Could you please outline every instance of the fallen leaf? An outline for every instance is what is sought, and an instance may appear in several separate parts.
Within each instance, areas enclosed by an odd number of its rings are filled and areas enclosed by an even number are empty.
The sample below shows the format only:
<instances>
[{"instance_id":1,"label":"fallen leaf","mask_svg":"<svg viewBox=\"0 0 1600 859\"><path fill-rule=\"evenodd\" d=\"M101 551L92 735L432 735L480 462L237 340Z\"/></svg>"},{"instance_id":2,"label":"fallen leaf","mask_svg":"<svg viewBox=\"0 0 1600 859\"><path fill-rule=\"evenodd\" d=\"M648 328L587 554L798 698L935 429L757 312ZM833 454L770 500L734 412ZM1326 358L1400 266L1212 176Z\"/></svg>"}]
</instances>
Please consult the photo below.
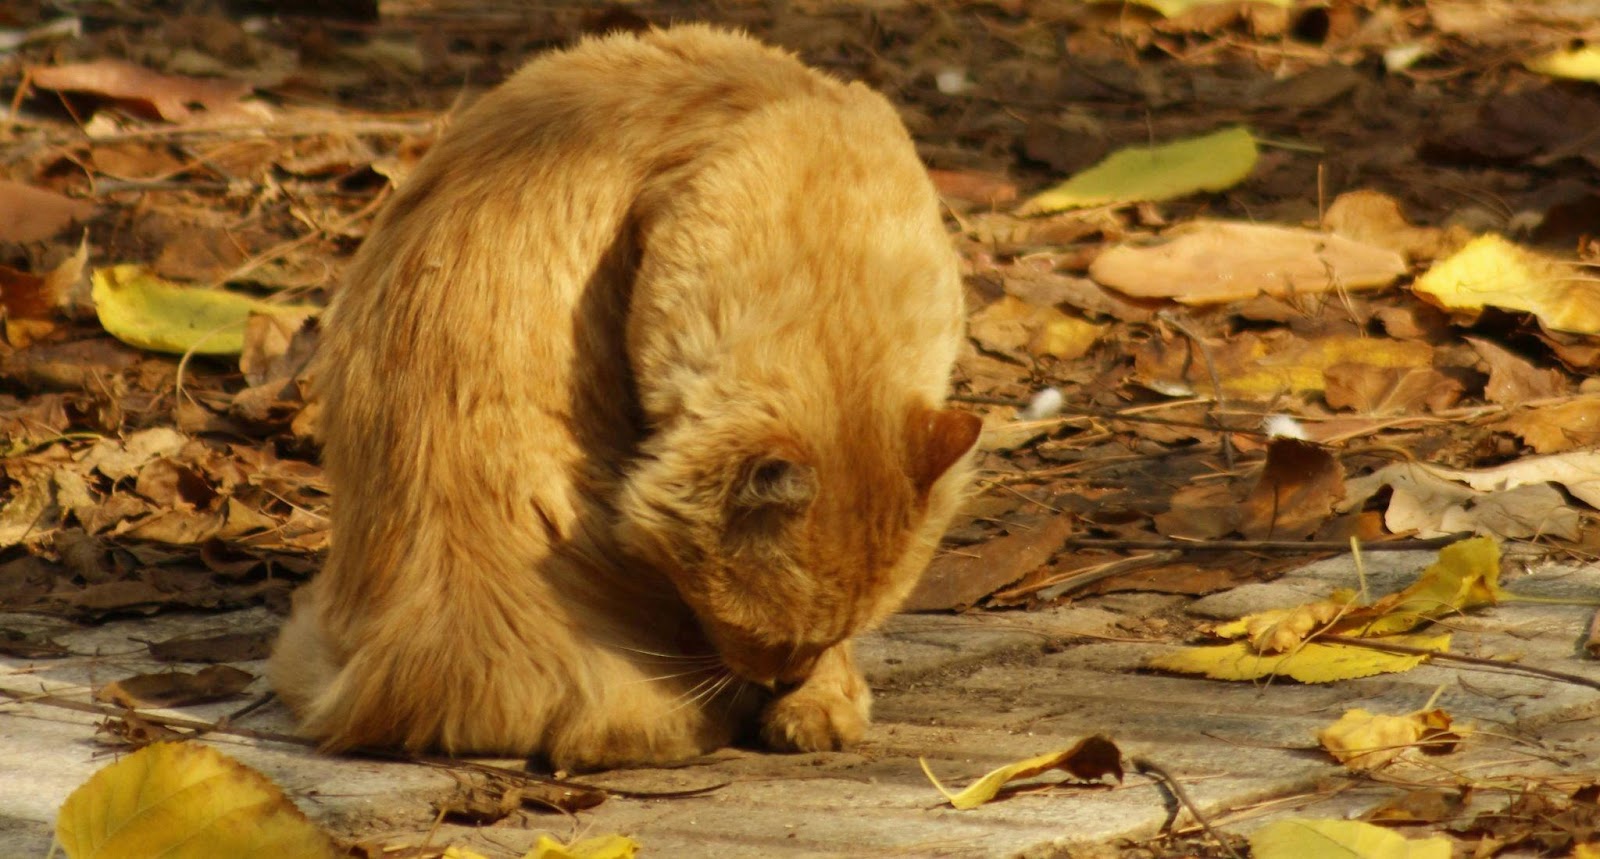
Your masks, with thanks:
<instances>
[{"instance_id":1,"label":"fallen leaf","mask_svg":"<svg viewBox=\"0 0 1600 859\"><path fill-rule=\"evenodd\" d=\"M639 848L638 843L628 837L616 834L588 837L565 845L546 835L541 835L533 848L524 855L523 859L633 859Z\"/></svg>"},{"instance_id":2,"label":"fallen leaf","mask_svg":"<svg viewBox=\"0 0 1600 859\"><path fill-rule=\"evenodd\" d=\"M1385 767L1406 755L1424 751L1434 755L1452 751L1459 745L1460 736L1451 731L1452 719L1444 710L1434 709L1398 716L1375 714L1359 707L1345 711L1340 719L1318 732L1318 742L1337 760L1351 770L1368 771Z\"/></svg>"},{"instance_id":3,"label":"fallen leaf","mask_svg":"<svg viewBox=\"0 0 1600 859\"><path fill-rule=\"evenodd\" d=\"M1566 375L1556 368L1536 366L1528 359L1509 350L1493 341L1475 337L1465 338L1489 366L1489 380L1485 389L1485 396L1491 402L1507 405L1519 405L1527 401L1554 398L1567 392L1569 385Z\"/></svg>"},{"instance_id":4,"label":"fallen leaf","mask_svg":"<svg viewBox=\"0 0 1600 859\"><path fill-rule=\"evenodd\" d=\"M242 352L247 321L252 313L303 317L317 310L311 306L273 304L218 290L181 286L158 279L135 264L98 269L93 274L93 300L102 326L120 340L138 348L176 354L235 355Z\"/></svg>"},{"instance_id":5,"label":"fallen leaf","mask_svg":"<svg viewBox=\"0 0 1600 859\"><path fill-rule=\"evenodd\" d=\"M171 672L137 675L106 684L95 692L95 699L131 709L139 707L178 707L231 698L241 693L255 678L253 674L225 665L212 665L193 674L182 672Z\"/></svg>"},{"instance_id":6,"label":"fallen leaf","mask_svg":"<svg viewBox=\"0 0 1600 859\"><path fill-rule=\"evenodd\" d=\"M902 611L932 611L966 608L998 589L1014 582L1049 561L1063 546L1073 531L1073 517L1057 515L1035 520L1027 525L1014 527L1008 535L938 555L929 566L901 608Z\"/></svg>"},{"instance_id":7,"label":"fallen leaf","mask_svg":"<svg viewBox=\"0 0 1600 859\"><path fill-rule=\"evenodd\" d=\"M1431 260L1456 250L1472 238L1461 226L1448 229L1414 226L1405 218L1397 201L1381 192L1364 189L1340 194L1328 207L1321 225L1330 232L1362 243L1395 251L1409 260Z\"/></svg>"},{"instance_id":8,"label":"fallen leaf","mask_svg":"<svg viewBox=\"0 0 1600 859\"><path fill-rule=\"evenodd\" d=\"M1332 513L1336 504L1344 496L1344 471L1337 458L1326 448L1318 444L1287 438L1274 438L1268 445L1265 465L1252 491L1245 499L1243 517L1238 530L1248 539L1298 540L1313 534Z\"/></svg>"},{"instance_id":9,"label":"fallen leaf","mask_svg":"<svg viewBox=\"0 0 1600 859\"><path fill-rule=\"evenodd\" d=\"M1387 367L1361 363L1343 363L1330 366L1324 370L1324 399L1331 408L1349 409L1368 415L1409 415L1423 410L1438 411L1454 406L1464 392L1461 382L1429 366Z\"/></svg>"},{"instance_id":10,"label":"fallen leaf","mask_svg":"<svg viewBox=\"0 0 1600 859\"><path fill-rule=\"evenodd\" d=\"M1051 356L1063 359L1077 358L1088 352L1106 328L1069 315L1052 306L1034 306L1008 294L971 315L969 334L984 349L1027 363L1029 356Z\"/></svg>"},{"instance_id":11,"label":"fallen leaf","mask_svg":"<svg viewBox=\"0 0 1600 859\"><path fill-rule=\"evenodd\" d=\"M1165 537L1189 540L1210 540L1220 538L1237 530L1245 511L1230 487L1219 483L1184 484L1171 495L1169 510L1153 516L1153 522L1157 531Z\"/></svg>"},{"instance_id":12,"label":"fallen leaf","mask_svg":"<svg viewBox=\"0 0 1600 859\"><path fill-rule=\"evenodd\" d=\"M1237 641L1229 644L1185 648L1153 657L1146 663L1149 668L1180 673L1201 674L1213 679L1241 681L1251 681L1271 677L1286 677L1305 683L1324 683L1410 670L1427 659L1427 655L1390 653L1352 645L1308 642L1286 653L1259 653L1247 641ZM1434 636L1396 636L1381 640L1438 652L1448 651L1450 634Z\"/></svg>"},{"instance_id":13,"label":"fallen leaf","mask_svg":"<svg viewBox=\"0 0 1600 859\"><path fill-rule=\"evenodd\" d=\"M1222 381L1224 393L1234 399L1273 400L1286 394L1323 392L1329 383L1328 370L1338 366L1347 375L1352 365L1400 370L1431 367L1435 351L1424 342L1336 335L1307 341L1286 330L1259 336L1248 332L1223 341L1205 340L1204 348ZM1212 393L1211 374L1205 358L1187 337L1172 339L1150 338L1135 353L1135 378L1170 395L1182 390L1192 393Z\"/></svg>"},{"instance_id":14,"label":"fallen leaf","mask_svg":"<svg viewBox=\"0 0 1600 859\"><path fill-rule=\"evenodd\" d=\"M1369 822L1394 824L1437 823L1452 820L1462 813L1473 791L1469 786L1451 789L1429 789L1411 790L1368 811L1362 817Z\"/></svg>"},{"instance_id":15,"label":"fallen leaf","mask_svg":"<svg viewBox=\"0 0 1600 859\"><path fill-rule=\"evenodd\" d=\"M152 656L159 660L171 662L195 662L218 663L248 661L264 659L270 654L272 642L276 636L276 631L263 629L250 632L234 632L198 637L191 635L178 636L158 642L150 642L147 646Z\"/></svg>"},{"instance_id":16,"label":"fallen leaf","mask_svg":"<svg viewBox=\"0 0 1600 859\"><path fill-rule=\"evenodd\" d=\"M55 192L13 181L0 179L0 242L17 243L29 243L50 239L75 222L82 222L93 216L97 209L93 202L67 197Z\"/></svg>"},{"instance_id":17,"label":"fallen leaf","mask_svg":"<svg viewBox=\"0 0 1600 859\"><path fill-rule=\"evenodd\" d=\"M1025 202L1018 214L1037 215L1072 208L1172 199L1201 191L1220 191L1234 186L1248 176L1255 166L1258 154L1255 141L1247 127L1235 126L1206 135L1153 146L1129 147L1114 153L1103 161Z\"/></svg>"},{"instance_id":18,"label":"fallen leaf","mask_svg":"<svg viewBox=\"0 0 1600 859\"><path fill-rule=\"evenodd\" d=\"M1491 233L1473 240L1454 254L1438 262L1414 282L1412 290L1443 309L1460 312L1473 318L1487 307L1531 313L1546 327L1558 331L1588 334L1600 333L1600 280L1577 265L1523 248Z\"/></svg>"},{"instance_id":19,"label":"fallen leaf","mask_svg":"<svg viewBox=\"0 0 1600 859\"><path fill-rule=\"evenodd\" d=\"M1233 4L1237 0L1132 0L1135 4L1154 9L1166 17L1172 18L1202 7ZM1293 0L1260 0L1261 2L1272 5L1287 8L1293 6Z\"/></svg>"},{"instance_id":20,"label":"fallen leaf","mask_svg":"<svg viewBox=\"0 0 1600 859\"><path fill-rule=\"evenodd\" d=\"M1263 295L1278 297L1313 295L1335 290L1356 291L1387 287L1408 270L1404 259L1396 252L1324 232L1260 224L1196 220L1166 231L1155 243L1118 245L1099 254L1089 268L1090 277L1103 285L1137 298L1169 298L1184 304L1203 305L1241 301Z\"/></svg>"},{"instance_id":21,"label":"fallen leaf","mask_svg":"<svg viewBox=\"0 0 1600 859\"><path fill-rule=\"evenodd\" d=\"M958 810L967 810L991 801L1003 787L1015 780L1035 777L1054 769L1062 769L1075 778L1084 781L1097 781L1109 774L1121 782L1123 777L1120 749L1107 736L1097 735L1083 739L1069 749L1019 761L993 770L958 793L952 793L943 786L930 770L925 759L919 759L924 772L939 792Z\"/></svg>"},{"instance_id":22,"label":"fallen leaf","mask_svg":"<svg viewBox=\"0 0 1600 859\"><path fill-rule=\"evenodd\" d=\"M969 171L930 169L928 174L940 196L973 205L993 207L1013 202L1019 196L1016 185L1002 176Z\"/></svg>"},{"instance_id":23,"label":"fallen leaf","mask_svg":"<svg viewBox=\"0 0 1600 859\"><path fill-rule=\"evenodd\" d=\"M52 90L89 92L146 107L163 119L180 122L191 115L190 105L198 104L209 110L216 111L233 105L252 89L248 83L211 78L204 79L162 74L122 60L103 59L98 61L29 69L29 79L33 85Z\"/></svg>"},{"instance_id":24,"label":"fallen leaf","mask_svg":"<svg viewBox=\"0 0 1600 859\"><path fill-rule=\"evenodd\" d=\"M1525 60L1524 65L1529 71L1554 77L1600 82L1600 45L1585 45L1577 47L1557 50Z\"/></svg>"},{"instance_id":25,"label":"fallen leaf","mask_svg":"<svg viewBox=\"0 0 1600 859\"><path fill-rule=\"evenodd\" d=\"M98 771L66 799L59 812L55 834L69 859L115 859L160 856L170 859L208 859L222 855L235 859L314 859L340 856L329 837L307 820L279 788L261 774L199 743L153 743Z\"/></svg>"},{"instance_id":26,"label":"fallen leaf","mask_svg":"<svg viewBox=\"0 0 1600 859\"><path fill-rule=\"evenodd\" d=\"M1385 526L1394 534L1414 533L1424 538L1469 532L1511 539L1545 536L1575 539L1582 521L1578 511L1549 483L1562 483L1574 494L1600 495L1600 458L1593 462L1542 462L1556 457L1530 457L1495 468L1477 472L1457 471L1411 462L1392 463L1371 474L1346 480L1346 497L1337 507L1342 511L1357 508L1386 486L1391 494L1384 515ZM1591 457L1588 451L1575 451L1558 457Z\"/></svg>"},{"instance_id":27,"label":"fallen leaf","mask_svg":"<svg viewBox=\"0 0 1600 859\"><path fill-rule=\"evenodd\" d=\"M1251 833L1248 839L1253 859L1451 859L1452 849L1449 838L1438 837L1410 840L1399 834L1365 822L1349 820L1291 818L1272 822Z\"/></svg>"}]
</instances>

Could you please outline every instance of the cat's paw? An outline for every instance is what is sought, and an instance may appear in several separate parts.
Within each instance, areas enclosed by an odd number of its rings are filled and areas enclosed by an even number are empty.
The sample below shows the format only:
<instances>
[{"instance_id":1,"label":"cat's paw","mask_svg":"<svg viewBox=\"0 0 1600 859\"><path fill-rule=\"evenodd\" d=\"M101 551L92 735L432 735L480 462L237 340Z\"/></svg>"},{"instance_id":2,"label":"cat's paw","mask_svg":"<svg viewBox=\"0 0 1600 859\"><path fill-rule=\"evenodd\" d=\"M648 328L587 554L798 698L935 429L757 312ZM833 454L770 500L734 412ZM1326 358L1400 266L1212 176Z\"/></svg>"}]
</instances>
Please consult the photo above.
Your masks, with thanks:
<instances>
[{"instance_id":1,"label":"cat's paw","mask_svg":"<svg viewBox=\"0 0 1600 859\"><path fill-rule=\"evenodd\" d=\"M817 751L837 751L863 738L868 722L868 702L865 693L852 697L836 689L817 689L804 686L771 702L762 715L762 739L768 747L778 751L810 752Z\"/></svg>"}]
</instances>

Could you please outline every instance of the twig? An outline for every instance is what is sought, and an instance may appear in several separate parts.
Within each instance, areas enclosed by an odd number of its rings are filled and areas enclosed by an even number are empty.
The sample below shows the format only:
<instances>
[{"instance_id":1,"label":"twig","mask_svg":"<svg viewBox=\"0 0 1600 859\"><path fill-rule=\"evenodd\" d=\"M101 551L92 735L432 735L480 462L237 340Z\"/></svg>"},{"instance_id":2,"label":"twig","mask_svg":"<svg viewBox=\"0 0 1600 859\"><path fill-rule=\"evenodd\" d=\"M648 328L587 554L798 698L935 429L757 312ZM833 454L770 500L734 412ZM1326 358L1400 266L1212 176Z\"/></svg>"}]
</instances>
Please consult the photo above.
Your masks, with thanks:
<instances>
[{"instance_id":1,"label":"twig","mask_svg":"<svg viewBox=\"0 0 1600 859\"><path fill-rule=\"evenodd\" d=\"M1231 843L1220 835L1212 826L1175 777L1158 765L1144 757L1133 757L1129 761L1137 771L1163 783L1176 799L1187 809L1208 835L1212 838L1234 859L1243 859Z\"/></svg>"},{"instance_id":2,"label":"twig","mask_svg":"<svg viewBox=\"0 0 1600 859\"><path fill-rule=\"evenodd\" d=\"M1337 541L1233 540L1216 539L1200 541L1169 539L1108 539L1069 537L1064 545L1077 548L1141 551L1176 550L1183 552L1208 552L1251 551L1295 553L1346 552L1350 549L1348 543ZM1408 551L1438 549L1463 539L1466 535L1453 535L1443 537L1420 539L1405 539L1362 544L1363 552L1386 551Z\"/></svg>"},{"instance_id":3,"label":"twig","mask_svg":"<svg viewBox=\"0 0 1600 859\"><path fill-rule=\"evenodd\" d=\"M1436 661L1448 661L1552 679L1600 690L1600 681L1580 675L1540 668L1502 660L1456 654L1373 639L1336 635L1318 635L1316 641L1357 646L1387 652L1411 655L1425 655Z\"/></svg>"},{"instance_id":4,"label":"twig","mask_svg":"<svg viewBox=\"0 0 1600 859\"><path fill-rule=\"evenodd\" d=\"M1221 424L1220 420L1204 421L1188 421L1148 416L1141 414L1070 405L1062 405L1061 410L1062 416L1056 419L1064 423L1072 420L1091 419L1199 429L1265 437L1269 434L1257 426L1232 426ZM984 405L1000 405L1025 408L1029 403L1018 399L969 394L953 394L948 398L952 401Z\"/></svg>"}]
</instances>

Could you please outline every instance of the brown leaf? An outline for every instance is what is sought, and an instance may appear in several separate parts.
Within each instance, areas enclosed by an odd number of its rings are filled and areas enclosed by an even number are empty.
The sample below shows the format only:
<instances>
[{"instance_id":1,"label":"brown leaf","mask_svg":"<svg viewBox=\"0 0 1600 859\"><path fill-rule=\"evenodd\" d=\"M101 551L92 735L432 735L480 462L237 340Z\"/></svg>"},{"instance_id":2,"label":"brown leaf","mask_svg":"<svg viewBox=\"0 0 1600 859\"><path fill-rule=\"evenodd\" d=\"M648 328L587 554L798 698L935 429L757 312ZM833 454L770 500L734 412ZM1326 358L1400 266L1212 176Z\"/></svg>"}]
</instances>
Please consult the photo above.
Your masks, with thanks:
<instances>
[{"instance_id":1,"label":"brown leaf","mask_svg":"<svg viewBox=\"0 0 1600 859\"><path fill-rule=\"evenodd\" d=\"M1248 539L1300 540L1312 533L1332 514L1335 504L1345 496L1343 468L1329 450L1317 444L1286 438L1276 438L1269 444L1265 466L1257 484L1245 501L1245 512L1239 530Z\"/></svg>"},{"instance_id":2,"label":"brown leaf","mask_svg":"<svg viewBox=\"0 0 1600 859\"><path fill-rule=\"evenodd\" d=\"M1369 364L1343 363L1328 367L1324 372L1325 383L1324 398L1330 407L1353 410L1370 415L1417 413L1423 411L1438 411L1452 407L1464 392L1460 382L1430 367L1382 367Z\"/></svg>"},{"instance_id":3,"label":"brown leaf","mask_svg":"<svg viewBox=\"0 0 1600 859\"><path fill-rule=\"evenodd\" d=\"M1071 518L1067 516L1050 516L1036 521L1027 529L1017 528L1007 535L981 544L947 552L936 557L902 607L901 611L930 611L967 608L998 589L1017 580L1046 562L1060 549L1073 530Z\"/></svg>"},{"instance_id":4,"label":"brown leaf","mask_svg":"<svg viewBox=\"0 0 1600 859\"><path fill-rule=\"evenodd\" d=\"M1019 194L1015 184L1002 176L971 171L929 169L929 176L941 197L967 204L991 208L1015 201Z\"/></svg>"},{"instance_id":5,"label":"brown leaf","mask_svg":"<svg viewBox=\"0 0 1600 859\"><path fill-rule=\"evenodd\" d=\"M1600 396L1589 396L1554 405L1542 406L1517 413L1498 423L1494 427L1521 437L1535 452L1543 454L1556 453L1579 448L1591 448L1600 442Z\"/></svg>"},{"instance_id":6,"label":"brown leaf","mask_svg":"<svg viewBox=\"0 0 1600 859\"><path fill-rule=\"evenodd\" d=\"M1452 253L1471 239L1471 233L1458 225L1449 229L1412 226L1402 213L1398 202L1386 195L1373 190L1358 190L1339 195L1329 207L1323 218L1323 226L1334 233L1364 243L1393 250L1413 261L1432 260Z\"/></svg>"},{"instance_id":7,"label":"brown leaf","mask_svg":"<svg viewBox=\"0 0 1600 859\"><path fill-rule=\"evenodd\" d=\"M227 665L212 665L195 673L175 672L136 675L104 685L95 692L94 699L131 709L139 707L178 707L235 697L254 681L254 675Z\"/></svg>"},{"instance_id":8,"label":"brown leaf","mask_svg":"<svg viewBox=\"0 0 1600 859\"><path fill-rule=\"evenodd\" d=\"M31 69L29 73L32 84L46 89L92 93L144 108L169 121L182 121L192 114L190 106L197 104L212 111L230 107L252 89L248 83L212 78L196 78L162 74L128 62L112 59L102 59L97 61Z\"/></svg>"},{"instance_id":9,"label":"brown leaf","mask_svg":"<svg viewBox=\"0 0 1600 859\"><path fill-rule=\"evenodd\" d=\"M270 653L276 631L263 629L249 632L231 632L206 636L186 635L178 636L159 642L151 642L146 645L153 657L161 661L219 663L251 661L266 658Z\"/></svg>"},{"instance_id":10,"label":"brown leaf","mask_svg":"<svg viewBox=\"0 0 1600 859\"><path fill-rule=\"evenodd\" d=\"M51 238L73 223L88 220L97 210L92 202L70 198L54 192L12 181L0 179L0 242L29 243Z\"/></svg>"},{"instance_id":11,"label":"brown leaf","mask_svg":"<svg viewBox=\"0 0 1600 859\"><path fill-rule=\"evenodd\" d=\"M1237 530L1243 517L1243 508L1230 487L1220 482L1186 484L1173 493L1169 510L1153 517L1156 530L1164 536L1176 539L1208 540L1220 538Z\"/></svg>"},{"instance_id":12,"label":"brown leaf","mask_svg":"<svg viewBox=\"0 0 1600 859\"><path fill-rule=\"evenodd\" d=\"M1537 367L1529 360L1490 340L1474 337L1465 337L1489 366L1489 381L1484 393L1489 401L1505 405L1516 405L1527 401L1560 396L1569 389L1567 377L1559 369Z\"/></svg>"},{"instance_id":13,"label":"brown leaf","mask_svg":"<svg viewBox=\"0 0 1600 859\"><path fill-rule=\"evenodd\" d=\"M107 718L96 727L96 742L106 745L139 748L157 742L185 739L192 735L150 721L130 709L124 711L121 716Z\"/></svg>"}]
</instances>

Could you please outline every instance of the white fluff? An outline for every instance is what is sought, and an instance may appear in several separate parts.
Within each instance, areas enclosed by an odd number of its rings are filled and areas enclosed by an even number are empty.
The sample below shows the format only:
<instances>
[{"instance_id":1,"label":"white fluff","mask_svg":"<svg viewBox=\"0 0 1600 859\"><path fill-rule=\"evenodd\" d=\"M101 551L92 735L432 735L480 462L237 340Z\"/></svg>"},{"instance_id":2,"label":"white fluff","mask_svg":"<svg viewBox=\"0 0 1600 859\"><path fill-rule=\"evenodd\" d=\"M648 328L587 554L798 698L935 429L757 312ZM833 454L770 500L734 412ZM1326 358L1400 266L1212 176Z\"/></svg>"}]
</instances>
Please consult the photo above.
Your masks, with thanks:
<instances>
[{"instance_id":1,"label":"white fluff","mask_svg":"<svg viewBox=\"0 0 1600 859\"><path fill-rule=\"evenodd\" d=\"M1018 415L1019 420L1027 421L1040 420L1055 416L1060 412L1064 404L1064 397L1060 390L1054 387L1047 387L1037 392L1032 398L1028 406L1020 411Z\"/></svg>"}]
</instances>

